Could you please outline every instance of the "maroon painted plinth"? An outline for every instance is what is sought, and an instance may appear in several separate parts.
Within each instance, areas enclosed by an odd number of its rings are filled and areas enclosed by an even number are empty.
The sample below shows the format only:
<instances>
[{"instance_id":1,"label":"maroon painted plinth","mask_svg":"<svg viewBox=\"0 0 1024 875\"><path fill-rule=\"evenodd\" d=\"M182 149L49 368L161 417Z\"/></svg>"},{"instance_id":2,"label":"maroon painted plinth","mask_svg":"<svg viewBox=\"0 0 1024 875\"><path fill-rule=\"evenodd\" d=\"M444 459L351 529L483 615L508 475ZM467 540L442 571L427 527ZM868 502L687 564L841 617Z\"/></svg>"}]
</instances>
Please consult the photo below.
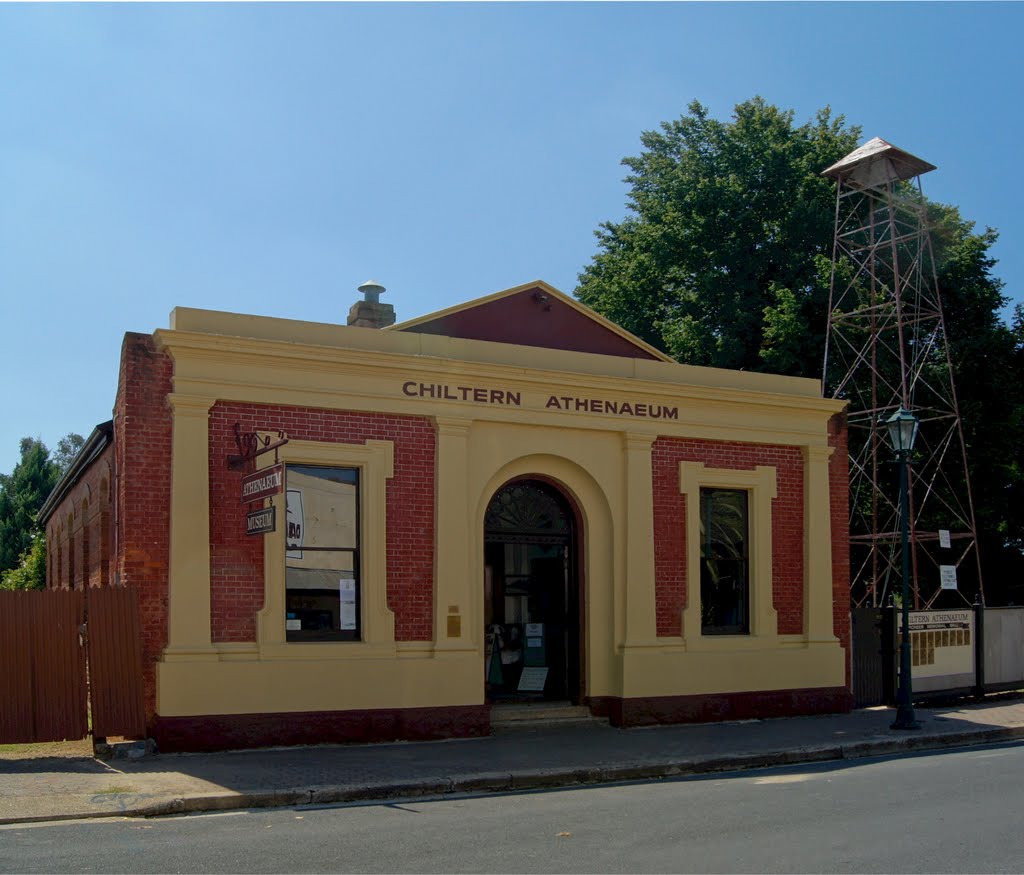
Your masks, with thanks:
<instances>
[{"instance_id":1,"label":"maroon painted plinth","mask_svg":"<svg viewBox=\"0 0 1024 875\"><path fill-rule=\"evenodd\" d=\"M473 737L490 734L489 706L452 706L452 707L255 714L176 717L156 717L150 732L162 752L199 752L286 745L322 744Z\"/></svg>"},{"instance_id":2,"label":"maroon painted plinth","mask_svg":"<svg viewBox=\"0 0 1024 875\"><path fill-rule=\"evenodd\" d=\"M729 693L702 695L633 698L603 697L590 699L590 709L597 716L607 716L612 725L624 727L663 724L708 722L849 712L853 705L852 695L847 687L822 688L758 692Z\"/></svg>"}]
</instances>

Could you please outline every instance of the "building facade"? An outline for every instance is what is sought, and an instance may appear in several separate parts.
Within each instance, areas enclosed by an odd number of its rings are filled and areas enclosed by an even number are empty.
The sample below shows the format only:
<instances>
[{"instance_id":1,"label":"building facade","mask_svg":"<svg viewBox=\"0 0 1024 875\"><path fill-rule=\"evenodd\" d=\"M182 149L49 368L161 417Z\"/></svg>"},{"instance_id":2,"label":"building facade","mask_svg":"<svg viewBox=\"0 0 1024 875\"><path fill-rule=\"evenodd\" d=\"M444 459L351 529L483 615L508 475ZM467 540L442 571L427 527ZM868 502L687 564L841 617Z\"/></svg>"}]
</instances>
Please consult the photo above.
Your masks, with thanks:
<instances>
[{"instance_id":1,"label":"building facade","mask_svg":"<svg viewBox=\"0 0 1024 875\"><path fill-rule=\"evenodd\" d=\"M581 704L617 725L839 711L850 709L846 442L841 403L822 399L817 381L679 365L563 294L539 281L382 330L178 308L168 329L125 336L109 446L54 492L46 528L52 551L86 480L98 477L94 503L108 506L102 581L137 588L141 604L148 726L163 750L196 750L251 745L487 734L492 704L545 698ZM51 568L50 585L67 585L68 576Z\"/></svg>"}]
</instances>

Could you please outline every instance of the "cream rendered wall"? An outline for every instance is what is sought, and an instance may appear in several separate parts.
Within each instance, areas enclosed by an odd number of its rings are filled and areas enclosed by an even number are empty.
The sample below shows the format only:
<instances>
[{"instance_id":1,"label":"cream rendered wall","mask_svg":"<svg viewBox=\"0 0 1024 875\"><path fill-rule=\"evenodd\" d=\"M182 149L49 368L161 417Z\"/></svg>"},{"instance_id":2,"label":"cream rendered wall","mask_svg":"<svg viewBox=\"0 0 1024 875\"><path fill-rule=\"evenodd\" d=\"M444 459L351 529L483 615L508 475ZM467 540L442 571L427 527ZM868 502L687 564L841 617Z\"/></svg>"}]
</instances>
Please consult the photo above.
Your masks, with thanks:
<instances>
[{"instance_id":1,"label":"cream rendered wall","mask_svg":"<svg viewBox=\"0 0 1024 875\"><path fill-rule=\"evenodd\" d=\"M480 704L483 700L483 517L492 494L512 477L542 475L560 484L584 517L580 558L585 574L585 682L588 695L638 697L844 686L844 653L827 625L832 595L827 499L827 422L843 405L820 399L812 381L496 344L186 310L175 314L176 330L155 332L155 339L174 359L171 565L169 587L170 637L158 671L158 713L164 716L389 708ZM285 645L272 609L260 617L261 640L240 644L213 644L209 636L209 549L196 541L209 527L208 440L203 415L218 400L431 416L438 425L434 642L396 642L383 614L372 641ZM661 434L799 446L814 463L806 466L808 505L815 513L807 554L810 629L797 636L748 636L701 641L656 637L650 445ZM564 394L659 404L678 409L677 419L661 420L549 409L544 399ZM520 406L413 397L401 389L410 380L441 385L476 385L521 393ZM283 574L267 571L267 605L282 603ZM336 444L306 448L307 457L333 458ZM383 509L374 507L375 530L382 536ZM266 552L283 556L283 543ZM381 496L386 473L377 473Z\"/></svg>"}]
</instances>

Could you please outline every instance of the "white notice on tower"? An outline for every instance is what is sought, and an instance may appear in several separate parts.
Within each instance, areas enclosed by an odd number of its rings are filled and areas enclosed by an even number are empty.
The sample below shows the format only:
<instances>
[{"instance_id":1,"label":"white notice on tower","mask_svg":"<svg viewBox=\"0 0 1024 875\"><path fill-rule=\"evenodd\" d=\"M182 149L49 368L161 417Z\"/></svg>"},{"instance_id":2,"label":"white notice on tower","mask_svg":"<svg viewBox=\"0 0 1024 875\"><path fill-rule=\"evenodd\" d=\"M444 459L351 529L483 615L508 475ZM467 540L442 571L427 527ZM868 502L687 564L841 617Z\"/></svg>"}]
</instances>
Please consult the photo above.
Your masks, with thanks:
<instances>
[{"instance_id":1,"label":"white notice on tower","mask_svg":"<svg viewBox=\"0 0 1024 875\"><path fill-rule=\"evenodd\" d=\"M948 565L939 565L940 573L941 589L946 590L957 590L957 585L956 566Z\"/></svg>"}]
</instances>

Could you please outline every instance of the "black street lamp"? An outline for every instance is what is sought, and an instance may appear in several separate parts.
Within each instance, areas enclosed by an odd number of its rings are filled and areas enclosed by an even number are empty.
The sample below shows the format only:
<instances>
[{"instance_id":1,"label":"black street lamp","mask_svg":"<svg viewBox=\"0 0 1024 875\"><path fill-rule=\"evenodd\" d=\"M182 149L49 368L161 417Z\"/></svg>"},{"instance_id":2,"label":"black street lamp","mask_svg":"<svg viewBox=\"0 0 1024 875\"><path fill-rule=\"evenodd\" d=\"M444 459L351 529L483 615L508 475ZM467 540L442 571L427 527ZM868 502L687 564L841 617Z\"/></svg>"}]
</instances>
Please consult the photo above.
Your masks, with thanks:
<instances>
[{"instance_id":1,"label":"black street lamp","mask_svg":"<svg viewBox=\"0 0 1024 875\"><path fill-rule=\"evenodd\" d=\"M902 631L900 647L899 685L897 695L897 715L890 728L899 730L920 729L920 724L916 719L912 703L912 689L911 672L912 668L909 620L909 502L908 498L909 486L908 468L910 456L920 423L913 414L901 406L893 415L884 421L900 465L900 510L902 553Z\"/></svg>"}]
</instances>

